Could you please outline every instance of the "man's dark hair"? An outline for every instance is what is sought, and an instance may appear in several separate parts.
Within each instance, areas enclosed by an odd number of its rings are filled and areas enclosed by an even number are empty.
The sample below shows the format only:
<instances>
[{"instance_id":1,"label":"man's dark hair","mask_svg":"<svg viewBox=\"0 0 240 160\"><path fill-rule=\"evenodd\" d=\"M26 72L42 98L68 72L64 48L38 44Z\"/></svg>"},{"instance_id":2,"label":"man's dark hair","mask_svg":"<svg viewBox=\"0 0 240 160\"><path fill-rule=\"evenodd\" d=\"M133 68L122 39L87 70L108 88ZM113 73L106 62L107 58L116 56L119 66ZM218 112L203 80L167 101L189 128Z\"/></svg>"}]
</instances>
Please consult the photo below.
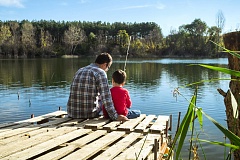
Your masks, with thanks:
<instances>
[{"instance_id":1,"label":"man's dark hair","mask_svg":"<svg viewBox=\"0 0 240 160\"><path fill-rule=\"evenodd\" d=\"M126 80L126 76L127 78L126 74L127 73L120 69L116 70L112 75L112 77L114 81L115 82L119 84L121 84L125 82Z\"/></svg>"},{"instance_id":2,"label":"man's dark hair","mask_svg":"<svg viewBox=\"0 0 240 160\"><path fill-rule=\"evenodd\" d=\"M112 58L110 54L106 53L100 53L102 54L98 55L95 61L95 63L100 64L109 63L107 64L112 63Z\"/></svg>"}]
</instances>

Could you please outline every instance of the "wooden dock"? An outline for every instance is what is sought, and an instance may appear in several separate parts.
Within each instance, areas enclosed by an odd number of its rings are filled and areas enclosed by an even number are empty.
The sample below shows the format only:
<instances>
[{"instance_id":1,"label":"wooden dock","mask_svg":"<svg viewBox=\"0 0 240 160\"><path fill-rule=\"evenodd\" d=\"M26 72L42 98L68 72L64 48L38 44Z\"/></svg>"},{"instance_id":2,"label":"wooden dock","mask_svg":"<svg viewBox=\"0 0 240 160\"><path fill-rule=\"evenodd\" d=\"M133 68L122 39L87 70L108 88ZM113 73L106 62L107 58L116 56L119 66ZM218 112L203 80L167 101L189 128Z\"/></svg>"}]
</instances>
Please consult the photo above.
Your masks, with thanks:
<instances>
[{"instance_id":1,"label":"wooden dock","mask_svg":"<svg viewBox=\"0 0 240 160\"><path fill-rule=\"evenodd\" d=\"M94 119L89 119L85 120L81 119L75 119L67 117L65 111L57 111L52 113L13 123L0 124L0 159L5 160L11 159L13 160L20 159L24 160L29 159L45 160L56 159L82 160L87 159L92 160L121 160L130 159L134 160L139 159L162 159L162 158L167 146L167 136L168 130L171 126L171 116L163 116L147 115L143 114L139 117L123 123L116 121L111 121L102 117Z\"/></svg>"}]
</instances>

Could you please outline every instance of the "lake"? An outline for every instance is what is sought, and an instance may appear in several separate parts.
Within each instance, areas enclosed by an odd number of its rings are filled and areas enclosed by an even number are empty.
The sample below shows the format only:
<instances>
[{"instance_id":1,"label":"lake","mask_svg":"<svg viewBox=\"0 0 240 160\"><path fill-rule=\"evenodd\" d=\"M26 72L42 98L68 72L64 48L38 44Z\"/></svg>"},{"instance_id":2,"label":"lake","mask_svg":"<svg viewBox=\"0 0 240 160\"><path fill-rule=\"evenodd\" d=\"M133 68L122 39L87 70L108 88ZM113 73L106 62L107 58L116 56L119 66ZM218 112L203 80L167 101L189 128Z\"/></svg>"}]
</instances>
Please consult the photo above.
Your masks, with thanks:
<instances>
[{"instance_id":1,"label":"lake","mask_svg":"<svg viewBox=\"0 0 240 160\"><path fill-rule=\"evenodd\" d=\"M13 122L30 118L31 114L37 116L51 112L56 111L60 108L66 111L66 105L68 98L70 85L74 74L78 69L94 61L94 59L88 58L74 58L72 59L56 58L50 59L0 59L0 108L1 112L0 123ZM175 135L179 111L182 119L187 110L191 98L195 90L196 86L187 86L185 85L204 80L227 78L231 76L203 68L199 66L189 66L189 64L207 64L222 67L227 67L228 61L226 58L212 59L135 59L129 58L126 64L127 82L124 87L129 90L133 105L131 109L140 109L144 114L169 115L173 115L173 125L170 134ZM208 81L198 84L197 106L203 108L201 109L224 126L226 126L226 121L225 108L222 96L217 91L218 87L227 92L229 80L222 80L220 81ZM203 123L203 130L201 130L197 124L195 136L199 133L199 138L208 140L224 142L224 135L204 116ZM214 146L207 143L201 143L207 159L224 159L224 147ZM107 72L110 84L111 75L117 68L124 69L125 63L125 58L114 58L113 63L109 71ZM189 143L188 138L181 154L183 159L188 159L188 148ZM203 152L201 151L200 144L198 144L198 154L203 160ZM181 94L176 96L173 92L177 87Z\"/></svg>"}]
</instances>

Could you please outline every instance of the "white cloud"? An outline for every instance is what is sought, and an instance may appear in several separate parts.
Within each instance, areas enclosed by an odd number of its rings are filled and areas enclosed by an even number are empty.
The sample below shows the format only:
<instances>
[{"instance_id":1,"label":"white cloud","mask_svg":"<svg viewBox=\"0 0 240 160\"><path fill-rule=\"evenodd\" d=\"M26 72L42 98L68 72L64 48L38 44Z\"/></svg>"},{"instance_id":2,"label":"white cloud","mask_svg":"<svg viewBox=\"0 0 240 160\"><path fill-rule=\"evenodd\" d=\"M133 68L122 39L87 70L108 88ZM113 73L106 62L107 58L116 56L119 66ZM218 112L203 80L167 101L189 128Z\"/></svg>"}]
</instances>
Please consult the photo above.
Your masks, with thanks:
<instances>
[{"instance_id":1,"label":"white cloud","mask_svg":"<svg viewBox=\"0 0 240 160\"><path fill-rule=\"evenodd\" d=\"M147 8L152 7L156 8L160 10L165 9L166 6L165 5L161 3L158 3L154 5L153 4L149 5L141 5L129 6L116 9L117 10L125 10L132 9Z\"/></svg>"},{"instance_id":2,"label":"white cloud","mask_svg":"<svg viewBox=\"0 0 240 160\"><path fill-rule=\"evenodd\" d=\"M151 7L151 5L139 5L135 6L130 6L122 8L118 8L117 10L125 10L130 9L143 8Z\"/></svg>"},{"instance_id":3,"label":"white cloud","mask_svg":"<svg viewBox=\"0 0 240 160\"><path fill-rule=\"evenodd\" d=\"M22 4L22 0L0 0L0 6L13 7L24 8L24 5Z\"/></svg>"}]
</instances>

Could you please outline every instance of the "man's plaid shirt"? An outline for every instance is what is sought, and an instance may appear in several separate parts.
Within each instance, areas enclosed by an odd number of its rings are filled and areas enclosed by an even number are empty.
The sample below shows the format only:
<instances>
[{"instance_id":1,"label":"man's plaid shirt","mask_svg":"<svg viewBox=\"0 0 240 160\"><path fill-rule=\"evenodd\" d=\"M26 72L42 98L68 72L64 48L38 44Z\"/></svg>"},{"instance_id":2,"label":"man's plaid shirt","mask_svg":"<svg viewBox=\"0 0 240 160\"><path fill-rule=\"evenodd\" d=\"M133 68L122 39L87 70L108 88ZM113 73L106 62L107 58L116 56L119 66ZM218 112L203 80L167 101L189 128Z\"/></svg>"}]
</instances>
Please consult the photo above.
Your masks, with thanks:
<instances>
[{"instance_id":1,"label":"man's plaid shirt","mask_svg":"<svg viewBox=\"0 0 240 160\"><path fill-rule=\"evenodd\" d=\"M97 65L93 63L85 67L81 68L76 72L71 85L70 89L70 93L67 105L67 111L69 116L73 118L91 118L98 117L99 115L98 111L100 106L98 106L98 98L96 98L100 93L100 97L102 101L102 103L105 107L107 111L109 116L112 120L116 120L118 116L113 104L111 94L109 88L107 76L106 72L97 66Z\"/></svg>"}]
</instances>

